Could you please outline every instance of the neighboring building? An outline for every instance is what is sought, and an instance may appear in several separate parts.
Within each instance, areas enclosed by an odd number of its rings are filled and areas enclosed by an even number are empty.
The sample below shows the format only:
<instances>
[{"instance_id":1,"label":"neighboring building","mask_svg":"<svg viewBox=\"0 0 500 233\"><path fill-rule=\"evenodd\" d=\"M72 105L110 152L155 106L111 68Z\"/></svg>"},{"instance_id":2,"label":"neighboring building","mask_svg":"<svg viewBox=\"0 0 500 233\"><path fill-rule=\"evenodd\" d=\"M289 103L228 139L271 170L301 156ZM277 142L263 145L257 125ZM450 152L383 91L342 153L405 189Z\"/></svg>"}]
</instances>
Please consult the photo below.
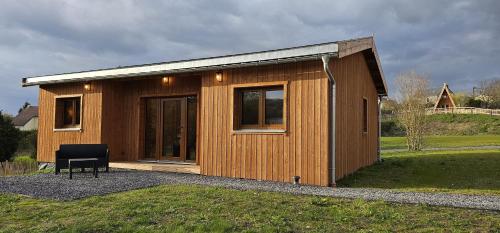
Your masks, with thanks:
<instances>
[{"instance_id":1,"label":"neighboring building","mask_svg":"<svg viewBox=\"0 0 500 233\"><path fill-rule=\"evenodd\" d=\"M17 116L13 118L12 122L15 127L22 131L26 131L37 130L38 128L38 107L36 106L28 106L28 107L22 110Z\"/></svg>"},{"instance_id":2,"label":"neighboring building","mask_svg":"<svg viewBox=\"0 0 500 233\"><path fill-rule=\"evenodd\" d=\"M444 83L441 91L436 100L434 107L434 109L442 108L443 109L454 108L456 107L455 103L453 99L453 92L451 91L446 83Z\"/></svg>"},{"instance_id":3,"label":"neighboring building","mask_svg":"<svg viewBox=\"0 0 500 233\"><path fill-rule=\"evenodd\" d=\"M108 143L111 161L171 161L196 164L203 175L233 177L290 182L293 176L301 176L300 183L327 186L362 167L370 165L379 159L379 99L388 93L373 37L283 49L216 57L53 75L23 78L23 86L39 85L40 121L37 160L47 162L54 161L54 154L60 144L75 143Z\"/></svg>"}]
</instances>

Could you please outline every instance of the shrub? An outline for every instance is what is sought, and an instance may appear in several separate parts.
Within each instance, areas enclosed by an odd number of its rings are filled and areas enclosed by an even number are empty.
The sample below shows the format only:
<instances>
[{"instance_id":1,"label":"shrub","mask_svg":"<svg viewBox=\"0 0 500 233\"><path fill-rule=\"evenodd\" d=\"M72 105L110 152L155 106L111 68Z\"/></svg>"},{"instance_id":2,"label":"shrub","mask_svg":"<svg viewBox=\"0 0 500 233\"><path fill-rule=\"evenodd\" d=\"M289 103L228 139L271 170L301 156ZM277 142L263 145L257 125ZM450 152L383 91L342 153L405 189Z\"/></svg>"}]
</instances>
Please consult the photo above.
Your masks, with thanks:
<instances>
[{"instance_id":1,"label":"shrub","mask_svg":"<svg viewBox=\"0 0 500 233\"><path fill-rule=\"evenodd\" d=\"M7 162L9 161L4 162L0 168L0 176L20 175L29 174L34 172L38 170L38 165L36 161L28 155L21 155L23 156L18 156L14 157L12 162Z\"/></svg>"},{"instance_id":2,"label":"shrub","mask_svg":"<svg viewBox=\"0 0 500 233\"><path fill-rule=\"evenodd\" d=\"M0 110L0 162L8 160L13 156L17 149L20 137L20 131L14 127L10 119L4 116Z\"/></svg>"},{"instance_id":3,"label":"shrub","mask_svg":"<svg viewBox=\"0 0 500 233\"><path fill-rule=\"evenodd\" d=\"M14 163L20 165L29 166L37 163L35 159L28 155L20 155L22 156L18 156L14 157L13 162Z\"/></svg>"},{"instance_id":4,"label":"shrub","mask_svg":"<svg viewBox=\"0 0 500 233\"><path fill-rule=\"evenodd\" d=\"M470 98L465 104L466 107L475 107L480 108L484 105L483 101L482 101L478 99Z\"/></svg>"},{"instance_id":5,"label":"shrub","mask_svg":"<svg viewBox=\"0 0 500 233\"><path fill-rule=\"evenodd\" d=\"M31 157L36 159L37 141L37 132L38 131L35 130L31 131L21 131L21 137L20 135L19 145L17 150L17 154L29 154Z\"/></svg>"},{"instance_id":6,"label":"shrub","mask_svg":"<svg viewBox=\"0 0 500 233\"><path fill-rule=\"evenodd\" d=\"M385 120L381 122L381 135L384 136L404 136L405 134L405 130L394 120Z\"/></svg>"}]
</instances>

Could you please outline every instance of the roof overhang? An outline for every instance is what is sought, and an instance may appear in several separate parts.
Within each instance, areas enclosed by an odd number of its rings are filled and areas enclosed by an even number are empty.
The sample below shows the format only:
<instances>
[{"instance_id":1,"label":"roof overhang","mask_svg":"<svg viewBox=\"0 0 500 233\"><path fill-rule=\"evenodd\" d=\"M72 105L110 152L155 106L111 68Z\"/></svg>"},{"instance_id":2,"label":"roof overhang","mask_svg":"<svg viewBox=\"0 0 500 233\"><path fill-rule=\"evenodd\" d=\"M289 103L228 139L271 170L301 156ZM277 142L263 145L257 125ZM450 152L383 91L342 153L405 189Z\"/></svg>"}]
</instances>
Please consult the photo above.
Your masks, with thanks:
<instances>
[{"instance_id":1,"label":"roof overhang","mask_svg":"<svg viewBox=\"0 0 500 233\"><path fill-rule=\"evenodd\" d=\"M198 59L177 61L164 63L149 64L108 69L96 70L80 72L23 78L22 83L23 86L84 81L143 76L199 71L225 69L229 68L270 64L285 63L295 61L299 61L319 59L324 55L338 56L338 47L337 43L320 44L283 49L225 56Z\"/></svg>"},{"instance_id":2,"label":"roof overhang","mask_svg":"<svg viewBox=\"0 0 500 233\"><path fill-rule=\"evenodd\" d=\"M311 45L266 51L240 54L206 58L140 65L69 73L22 78L22 85L24 86L76 82L82 82L94 80L99 80L157 75L165 75L190 72L213 70L219 70L232 68L271 64L287 63L292 62L321 59L322 56L327 55L332 57L341 58L355 53L362 52L365 58L377 91L380 96L387 96L387 87L373 37L365 37L356 39Z\"/></svg>"},{"instance_id":3,"label":"roof overhang","mask_svg":"<svg viewBox=\"0 0 500 233\"><path fill-rule=\"evenodd\" d=\"M376 47L375 42L373 37L367 37L363 38L341 41L337 42L339 46L338 58L340 58L351 55L355 53L362 52L373 80L377 93L381 96L387 96L387 86L378 53Z\"/></svg>"}]
</instances>

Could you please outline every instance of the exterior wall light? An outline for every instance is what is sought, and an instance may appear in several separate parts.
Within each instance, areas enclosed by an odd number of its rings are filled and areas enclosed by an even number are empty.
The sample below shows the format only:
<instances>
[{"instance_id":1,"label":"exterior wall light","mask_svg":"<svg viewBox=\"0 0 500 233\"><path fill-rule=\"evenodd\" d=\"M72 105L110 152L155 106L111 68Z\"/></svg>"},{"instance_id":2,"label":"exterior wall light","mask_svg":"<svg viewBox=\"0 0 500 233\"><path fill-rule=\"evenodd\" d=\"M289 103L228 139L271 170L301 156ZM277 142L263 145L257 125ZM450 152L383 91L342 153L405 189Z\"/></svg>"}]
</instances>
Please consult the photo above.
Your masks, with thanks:
<instances>
[{"instance_id":1,"label":"exterior wall light","mask_svg":"<svg viewBox=\"0 0 500 233\"><path fill-rule=\"evenodd\" d=\"M162 84L166 86L169 86L172 82L172 77L163 77L162 80Z\"/></svg>"},{"instance_id":2,"label":"exterior wall light","mask_svg":"<svg viewBox=\"0 0 500 233\"><path fill-rule=\"evenodd\" d=\"M223 80L223 75L221 71L217 71L216 74L216 80L220 82L224 81Z\"/></svg>"},{"instance_id":3,"label":"exterior wall light","mask_svg":"<svg viewBox=\"0 0 500 233\"><path fill-rule=\"evenodd\" d=\"M91 84L90 83L86 83L84 84L84 88L86 91L90 91L91 89Z\"/></svg>"}]
</instances>

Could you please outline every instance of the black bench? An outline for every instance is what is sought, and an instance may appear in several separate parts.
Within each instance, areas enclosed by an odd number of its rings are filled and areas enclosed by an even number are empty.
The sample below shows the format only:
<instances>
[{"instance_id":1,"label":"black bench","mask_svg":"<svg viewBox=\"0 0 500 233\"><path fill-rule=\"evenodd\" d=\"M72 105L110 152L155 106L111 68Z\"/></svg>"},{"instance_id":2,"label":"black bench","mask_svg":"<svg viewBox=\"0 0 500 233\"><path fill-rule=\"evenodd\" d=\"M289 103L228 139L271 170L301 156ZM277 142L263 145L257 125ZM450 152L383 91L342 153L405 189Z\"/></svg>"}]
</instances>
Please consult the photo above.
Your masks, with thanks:
<instances>
[{"instance_id":1,"label":"black bench","mask_svg":"<svg viewBox=\"0 0 500 233\"><path fill-rule=\"evenodd\" d=\"M100 167L104 167L106 172L109 172L109 150L107 144L62 144L56 152L55 169L55 174L59 174L61 169L69 169L69 160L71 159L75 160L82 159L84 160L72 164L72 168L81 168L83 172L85 168L93 168L95 164L97 170ZM85 159L89 159L89 162L85 162ZM97 161L93 161L94 158Z\"/></svg>"}]
</instances>

